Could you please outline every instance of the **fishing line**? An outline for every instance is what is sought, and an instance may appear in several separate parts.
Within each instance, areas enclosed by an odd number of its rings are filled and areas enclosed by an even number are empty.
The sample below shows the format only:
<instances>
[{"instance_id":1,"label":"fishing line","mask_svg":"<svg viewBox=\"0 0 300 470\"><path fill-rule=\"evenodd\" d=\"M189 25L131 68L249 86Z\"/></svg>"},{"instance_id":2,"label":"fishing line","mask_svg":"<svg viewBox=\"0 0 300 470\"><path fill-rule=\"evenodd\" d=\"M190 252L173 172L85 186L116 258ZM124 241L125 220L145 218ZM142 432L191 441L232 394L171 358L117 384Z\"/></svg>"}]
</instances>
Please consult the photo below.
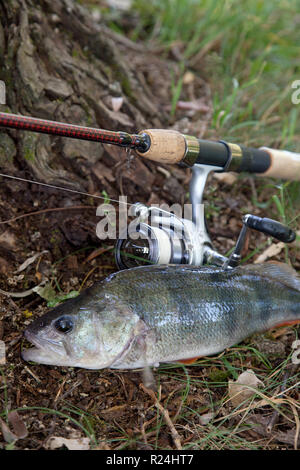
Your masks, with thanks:
<instances>
[{"instance_id":1,"label":"fishing line","mask_svg":"<svg viewBox=\"0 0 300 470\"><path fill-rule=\"evenodd\" d=\"M71 189L54 185L40 182L23 178L5 174L0 173L0 176L7 178L18 180L24 182L35 184L51 188L70 192L95 198L101 199L107 201L108 197L101 196L95 195L89 193ZM128 206L132 206L135 204L125 202L121 200L117 200L109 198L109 201L124 204Z\"/></svg>"}]
</instances>

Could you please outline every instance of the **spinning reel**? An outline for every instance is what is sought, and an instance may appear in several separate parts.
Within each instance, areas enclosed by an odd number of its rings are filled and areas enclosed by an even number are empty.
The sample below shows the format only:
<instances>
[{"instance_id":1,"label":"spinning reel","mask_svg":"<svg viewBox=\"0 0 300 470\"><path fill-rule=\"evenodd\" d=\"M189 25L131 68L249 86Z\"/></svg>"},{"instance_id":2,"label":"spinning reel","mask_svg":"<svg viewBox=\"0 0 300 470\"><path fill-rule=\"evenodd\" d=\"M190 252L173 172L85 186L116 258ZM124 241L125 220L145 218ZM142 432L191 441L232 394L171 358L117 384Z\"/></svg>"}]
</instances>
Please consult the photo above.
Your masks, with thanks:
<instances>
[{"instance_id":1,"label":"spinning reel","mask_svg":"<svg viewBox=\"0 0 300 470\"><path fill-rule=\"evenodd\" d=\"M243 226L236 245L229 259L214 250L207 229L204 211L203 196L205 185L208 175L212 171L220 171L219 167L195 164L193 168L192 178L190 184L190 195L192 206L192 219L181 218L172 213L156 207L149 207L137 202L133 207L133 215L137 217L135 226L128 226L127 233L123 233L117 241L115 258L119 270L150 264L185 264L198 266L208 264L222 266L229 269L237 266L241 259L241 253L245 244L247 231L250 228L264 233L286 243L294 242L296 235L294 231L278 222L267 218L262 218L249 214L242 218ZM147 223L150 216L151 223Z\"/></svg>"}]
</instances>

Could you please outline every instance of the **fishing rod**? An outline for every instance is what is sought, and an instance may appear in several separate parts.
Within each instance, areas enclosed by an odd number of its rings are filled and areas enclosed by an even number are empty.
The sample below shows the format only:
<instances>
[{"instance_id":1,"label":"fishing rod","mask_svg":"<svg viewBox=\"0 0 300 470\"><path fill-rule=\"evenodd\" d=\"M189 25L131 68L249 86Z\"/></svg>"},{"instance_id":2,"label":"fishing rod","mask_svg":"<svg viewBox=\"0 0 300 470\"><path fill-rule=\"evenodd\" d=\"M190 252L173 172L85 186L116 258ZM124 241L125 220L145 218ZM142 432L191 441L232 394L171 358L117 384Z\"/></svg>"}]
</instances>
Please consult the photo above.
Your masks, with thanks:
<instances>
[{"instance_id":1,"label":"fishing rod","mask_svg":"<svg viewBox=\"0 0 300 470\"><path fill-rule=\"evenodd\" d=\"M263 147L256 149L233 143L222 141L210 141L183 134L175 130L149 129L143 130L138 134L131 134L121 131L117 132L46 120L6 113L0 113L0 127L18 129L77 139L93 141L105 144L110 144L135 150L138 156L155 161L169 164L180 163L190 167L196 164L214 166L220 171L230 171L254 173L258 175L300 181L300 154L283 150L279 150Z\"/></svg>"},{"instance_id":2,"label":"fishing rod","mask_svg":"<svg viewBox=\"0 0 300 470\"><path fill-rule=\"evenodd\" d=\"M137 218L137 224L127 227L126 231L120 234L116 244L116 262L119 270L145 264L187 264L199 266L205 264L221 265L228 269L237 266L240 262L242 250L245 244L247 231L251 228L288 243L295 240L296 234L289 228L271 219L257 217L249 214L243 218L243 226L237 244L229 259L214 250L207 229L204 212L201 208L206 181L210 171L219 172L232 171L253 173L257 175L300 181L300 154L282 150L277 150L266 147L257 149L223 141L210 141L183 134L174 130L150 129L143 130L138 134L131 134L69 124L6 113L0 113L0 127L36 132L114 145L134 150L139 157L167 164L180 164L192 168L192 176L190 184L190 197L192 205L192 215L191 220L156 207L148 207L140 203L133 204L132 214ZM147 223L150 216L151 224Z\"/></svg>"}]
</instances>

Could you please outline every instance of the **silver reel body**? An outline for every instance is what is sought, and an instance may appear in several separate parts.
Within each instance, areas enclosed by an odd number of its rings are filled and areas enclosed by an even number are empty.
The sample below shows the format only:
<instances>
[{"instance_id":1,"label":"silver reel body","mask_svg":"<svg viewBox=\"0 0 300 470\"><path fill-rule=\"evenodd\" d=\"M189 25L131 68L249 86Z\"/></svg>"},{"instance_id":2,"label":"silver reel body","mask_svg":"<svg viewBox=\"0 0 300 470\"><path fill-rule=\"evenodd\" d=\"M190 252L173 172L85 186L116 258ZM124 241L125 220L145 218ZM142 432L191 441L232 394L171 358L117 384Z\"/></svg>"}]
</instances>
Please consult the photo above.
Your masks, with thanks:
<instances>
[{"instance_id":1,"label":"silver reel body","mask_svg":"<svg viewBox=\"0 0 300 470\"><path fill-rule=\"evenodd\" d=\"M203 194L208 174L212 171L220 171L220 167L195 164L193 168L193 173L190 185L190 196L192 207L191 218L181 218L172 213L154 206L149 207L137 202L133 207L132 215L136 217L134 225L129 225L127 233L123 233L117 241L116 248L116 262L119 269L124 269L147 264L185 264L199 266L205 263L223 265L227 258L213 250L211 241L206 227L203 200Z\"/></svg>"}]
</instances>

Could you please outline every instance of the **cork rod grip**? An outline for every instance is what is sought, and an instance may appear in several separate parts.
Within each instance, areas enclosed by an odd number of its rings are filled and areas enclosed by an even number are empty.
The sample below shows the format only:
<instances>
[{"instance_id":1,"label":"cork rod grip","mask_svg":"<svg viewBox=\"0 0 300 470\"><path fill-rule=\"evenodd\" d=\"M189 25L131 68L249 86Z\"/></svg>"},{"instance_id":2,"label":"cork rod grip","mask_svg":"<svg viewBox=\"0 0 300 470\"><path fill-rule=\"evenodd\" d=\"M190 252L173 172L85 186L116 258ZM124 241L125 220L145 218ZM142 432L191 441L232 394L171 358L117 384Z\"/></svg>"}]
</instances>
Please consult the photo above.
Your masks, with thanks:
<instances>
[{"instance_id":1,"label":"cork rod grip","mask_svg":"<svg viewBox=\"0 0 300 470\"><path fill-rule=\"evenodd\" d=\"M150 146L149 150L143 153L138 151L135 152L141 157L155 161L163 163L170 164L178 163L183 160L186 150L186 142L184 136L180 132L173 130L149 129L143 131L140 133L147 134L150 138Z\"/></svg>"},{"instance_id":2,"label":"cork rod grip","mask_svg":"<svg viewBox=\"0 0 300 470\"><path fill-rule=\"evenodd\" d=\"M263 173L256 174L259 176L278 178L293 181L300 181L300 154L284 150L278 150L265 147L261 147L260 150L263 150L269 154L271 162L269 168Z\"/></svg>"}]
</instances>

